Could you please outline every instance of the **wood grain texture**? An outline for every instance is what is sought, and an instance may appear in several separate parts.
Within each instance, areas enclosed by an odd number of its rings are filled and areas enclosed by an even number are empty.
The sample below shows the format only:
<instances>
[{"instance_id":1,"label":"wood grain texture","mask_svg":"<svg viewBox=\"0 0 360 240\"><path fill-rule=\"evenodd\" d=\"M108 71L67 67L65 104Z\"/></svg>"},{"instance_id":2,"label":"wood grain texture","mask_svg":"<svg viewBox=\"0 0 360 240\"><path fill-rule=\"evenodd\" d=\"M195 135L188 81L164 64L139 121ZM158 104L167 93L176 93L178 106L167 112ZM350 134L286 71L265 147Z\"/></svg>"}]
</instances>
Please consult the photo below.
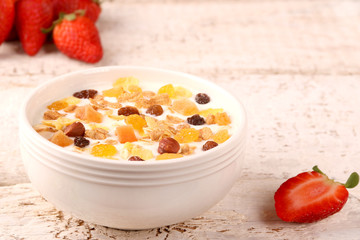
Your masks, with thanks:
<instances>
[{"instance_id":1,"label":"wood grain texture","mask_svg":"<svg viewBox=\"0 0 360 240\"><path fill-rule=\"evenodd\" d=\"M349 202L340 213L321 222L313 224L287 224L279 221L274 212L272 196L277 188L285 179L307 170L316 164L331 176L343 182L352 171L360 171L360 153L359 148L360 120L360 53L360 2L352 0L307 0L301 1L271 0L167 0L131 0L117 1L104 1L102 14L97 24L99 28L104 49L104 59L97 64L91 65L70 59L58 52L54 45L48 42L36 56L30 57L24 53L19 42L7 42L0 45L0 119L2 126L0 133L0 239L225 239L358 239L360 232L360 188L351 189ZM213 81L233 93L246 106L249 122L247 154L243 174L225 199L201 216L176 225L143 231L122 231L90 224L55 209L32 189L22 164L18 141L18 111L24 98L33 88L55 76L72 71L107 65L138 65L164 68L191 73Z\"/></svg>"}]
</instances>

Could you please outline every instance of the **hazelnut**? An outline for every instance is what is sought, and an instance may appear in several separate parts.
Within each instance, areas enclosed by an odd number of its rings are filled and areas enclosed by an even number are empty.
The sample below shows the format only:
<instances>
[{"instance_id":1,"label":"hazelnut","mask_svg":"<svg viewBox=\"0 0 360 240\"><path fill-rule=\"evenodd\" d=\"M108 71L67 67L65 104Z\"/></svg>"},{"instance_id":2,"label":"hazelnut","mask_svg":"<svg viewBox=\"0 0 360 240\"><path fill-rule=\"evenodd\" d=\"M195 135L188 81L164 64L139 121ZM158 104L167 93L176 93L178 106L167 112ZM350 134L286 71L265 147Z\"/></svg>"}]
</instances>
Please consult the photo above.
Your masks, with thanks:
<instances>
[{"instance_id":1,"label":"hazelnut","mask_svg":"<svg viewBox=\"0 0 360 240\"><path fill-rule=\"evenodd\" d=\"M64 131L65 134L70 137L83 136L84 136L85 132L85 128L83 124L80 122L75 122L65 128Z\"/></svg>"},{"instance_id":2,"label":"hazelnut","mask_svg":"<svg viewBox=\"0 0 360 240\"><path fill-rule=\"evenodd\" d=\"M178 152L180 148L180 144L174 139L169 137L167 137L160 140L158 148L158 152L161 154L166 153L176 153Z\"/></svg>"}]
</instances>

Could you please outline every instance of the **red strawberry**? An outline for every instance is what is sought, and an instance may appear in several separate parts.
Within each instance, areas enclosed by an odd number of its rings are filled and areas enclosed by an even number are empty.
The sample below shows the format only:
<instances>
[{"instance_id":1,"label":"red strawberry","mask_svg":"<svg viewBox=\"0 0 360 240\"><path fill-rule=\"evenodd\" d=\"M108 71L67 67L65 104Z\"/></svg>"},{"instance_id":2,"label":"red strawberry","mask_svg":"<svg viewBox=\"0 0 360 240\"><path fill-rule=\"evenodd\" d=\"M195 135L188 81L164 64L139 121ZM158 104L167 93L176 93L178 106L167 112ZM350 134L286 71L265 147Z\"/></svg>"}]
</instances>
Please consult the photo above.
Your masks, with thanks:
<instances>
[{"instance_id":1,"label":"red strawberry","mask_svg":"<svg viewBox=\"0 0 360 240\"><path fill-rule=\"evenodd\" d=\"M77 13L73 13L62 16L60 16L59 20L55 21L55 26L53 32L53 39L55 44L59 50L69 57L84 61L90 63L95 63L101 60L103 53L101 42L98 31L93 21L88 18L84 16L78 16Z\"/></svg>"},{"instance_id":2,"label":"red strawberry","mask_svg":"<svg viewBox=\"0 0 360 240\"><path fill-rule=\"evenodd\" d=\"M82 9L86 11L85 16L92 20L94 23L97 20L101 11L99 0L56 0L54 1L55 13L57 17L62 12L69 14L69 13L73 13L74 11Z\"/></svg>"},{"instance_id":3,"label":"red strawberry","mask_svg":"<svg viewBox=\"0 0 360 240\"><path fill-rule=\"evenodd\" d=\"M46 35L40 31L43 28L47 28L51 26L53 19L53 5L52 0L19 0L16 4L16 26L19 37L23 48L26 53L31 56L35 55L40 49L44 43L46 39Z\"/></svg>"},{"instance_id":4,"label":"red strawberry","mask_svg":"<svg viewBox=\"0 0 360 240\"><path fill-rule=\"evenodd\" d=\"M315 166L312 172L304 172L284 182L274 195L276 212L280 219L289 222L308 223L321 220L340 211L345 204L348 198L348 192L346 188L353 188L359 183L359 175L356 173L352 173L345 185L330 179Z\"/></svg>"},{"instance_id":5,"label":"red strawberry","mask_svg":"<svg viewBox=\"0 0 360 240\"><path fill-rule=\"evenodd\" d=\"M7 37L9 33L12 28L14 20L15 14L14 0L0 0L0 46L2 43Z\"/></svg>"}]
</instances>

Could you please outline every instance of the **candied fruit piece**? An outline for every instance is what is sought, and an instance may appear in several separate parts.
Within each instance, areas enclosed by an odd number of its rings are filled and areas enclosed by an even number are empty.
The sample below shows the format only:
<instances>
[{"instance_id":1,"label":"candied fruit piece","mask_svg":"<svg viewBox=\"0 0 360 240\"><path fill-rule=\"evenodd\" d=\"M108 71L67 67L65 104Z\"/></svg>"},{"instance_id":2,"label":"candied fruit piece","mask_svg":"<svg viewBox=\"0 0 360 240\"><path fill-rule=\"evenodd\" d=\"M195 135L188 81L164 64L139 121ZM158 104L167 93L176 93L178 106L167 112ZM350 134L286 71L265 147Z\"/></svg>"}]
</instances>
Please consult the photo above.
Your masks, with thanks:
<instances>
[{"instance_id":1,"label":"candied fruit piece","mask_svg":"<svg viewBox=\"0 0 360 240\"><path fill-rule=\"evenodd\" d=\"M187 122L190 124L195 125L201 125L205 124L205 119L198 114L196 114L192 116L187 118Z\"/></svg>"},{"instance_id":2,"label":"candied fruit piece","mask_svg":"<svg viewBox=\"0 0 360 240\"><path fill-rule=\"evenodd\" d=\"M205 93L198 93L195 97L195 101L199 104L206 104L210 102L210 97Z\"/></svg>"},{"instance_id":3,"label":"candied fruit piece","mask_svg":"<svg viewBox=\"0 0 360 240\"><path fill-rule=\"evenodd\" d=\"M175 96L175 90L173 85L172 84L168 84L163 86L158 90L158 94L162 94L167 93L170 98L174 98Z\"/></svg>"},{"instance_id":4,"label":"candied fruit piece","mask_svg":"<svg viewBox=\"0 0 360 240\"><path fill-rule=\"evenodd\" d=\"M55 144L62 147L65 147L70 145L73 144L73 140L69 138L69 137L65 135L63 131L60 130L55 133L54 134L49 140Z\"/></svg>"},{"instance_id":5,"label":"candied fruit piece","mask_svg":"<svg viewBox=\"0 0 360 240\"><path fill-rule=\"evenodd\" d=\"M218 113L224 112L223 111L223 109L222 108L218 108L214 109L215 108L210 108L208 109L202 110L199 112L199 116L200 115L206 118L207 116L211 114L214 115Z\"/></svg>"},{"instance_id":6,"label":"candied fruit piece","mask_svg":"<svg viewBox=\"0 0 360 240\"><path fill-rule=\"evenodd\" d=\"M103 115L95 110L91 105L85 105L87 106L78 107L75 112L75 117L80 119L82 120L86 120L90 122L92 122L101 123L103 119Z\"/></svg>"},{"instance_id":7,"label":"candied fruit piece","mask_svg":"<svg viewBox=\"0 0 360 240\"><path fill-rule=\"evenodd\" d=\"M118 78L113 84L114 89L116 87L123 87L124 90L128 90L128 87L131 85L139 85L139 81L138 79L131 76L129 77L124 77Z\"/></svg>"},{"instance_id":8,"label":"candied fruit piece","mask_svg":"<svg viewBox=\"0 0 360 240\"><path fill-rule=\"evenodd\" d=\"M202 150L205 151L209 150L217 146L219 146L217 145L219 144L214 141L208 141L202 146Z\"/></svg>"},{"instance_id":9,"label":"candied fruit piece","mask_svg":"<svg viewBox=\"0 0 360 240\"><path fill-rule=\"evenodd\" d=\"M61 100L57 101L56 101L52 103L48 106L47 107L48 109L53 110L61 110L67 107L68 107L69 104L65 101Z\"/></svg>"},{"instance_id":10,"label":"candied fruit piece","mask_svg":"<svg viewBox=\"0 0 360 240\"><path fill-rule=\"evenodd\" d=\"M177 99L184 98L190 98L192 95L191 91L185 88L180 86L176 86L174 89L174 92L175 96L173 96Z\"/></svg>"},{"instance_id":11,"label":"candied fruit piece","mask_svg":"<svg viewBox=\"0 0 360 240\"><path fill-rule=\"evenodd\" d=\"M115 135L117 136L120 143L133 142L137 141L137 139L134 130L132 126L124 125L120 126L118 126L115 131Z\"/></svg>"},{"instance_id":12,"label":"candied fruit piece","mask_svg":"<svg viewBox=\"0 0 360 240\"><path fill-rule=\"evenodd\" d=\"M97 144L99 145L95 145L91 150L91 153L93 156L105 158L110 158L116 154L117 152L117 148L110 144Z\"/></svg>"},{"instance_id":13,"label":"candied fruit piece","mask_svg":"<svg viewBox=\"0 0 360 240\"><path fill-rule=\"evenodd\" d=\"M179 158L183 157L183 155L182 154L172 153L164 153L162 154L157 156L156 159L157 160L165 160Z\"/></svg>"},{"instance_id":14,"label":"candied fruit piece","mask_svg":"<svg viewBox=\"0 0 360 240\"><path fill-rule=\"evenodd\" d=\"M136 107L130 106L124 106L126 107L121 107L118 111L118 115L122 115L127 116L136 114L138 115L140 114L138 109Z\"/></svg>"},{"instance_id":15,"label":"candied fruit piece","mask_svg":"<svg viewBox=\"0 0 360 240\"><path fill-rule=\"evenodd\" d=\"M125 118L125 123L129 125L132 125L134 129L138 131L141 135L145 132L144 131L143 129L147 124L146 120L139 115L135 114L131 115L130 115Z\"/></svg>"},{"instance_id":16,"label":"candied fruit piece","mask_svg":"<svg viewBox=\"0 0 360 240\"><path fill-rule=\"evenodd\" d=\"M188 116L193 115L198 113L199 111L195 103L188 99L180 99L174 101L172 106L173 110L185 116Z\"/></svg>"},{"instance_id":17,"label":"candied fruit piece","mask_svg":"<svg viewBox=\"0 0 360 240\"><path fill-rule=\"evenodd\" d=\"M83 90L78 92L76 92L72 95L77 98L83 98L87 99L90 98L94 98L97 94L98 93L97 90L91 89L85 89L87 90Z\"/></svg>"},{"instance_id":18,"label":"candied fruit piece","mask_svg":"<svg viewBox=\"0 0 360 240\"><path fill-rule=\"evenodd\" d=\"M123 94L124 93L124 89L121 87L116 87L109 89L105 90L102 92L105 97L116 97L116 98Z\"/></svg>"},{"instance_id":19,"label":"candied fruit piece","mask_svg":"<svg viewBox=\"0 0 360 240\"><path fill-rule=\"evenodd\" d=\"M222 129L220 130L212 136L212 138L216 143L220 144L224 142L230 138L230 136L227 129Z\"/></svg>"},{"instance_id":20,"label":"candied fruit piece","mask_svg":"<svg viewBox=\"0 0 360 240\"><path fill-rule=\"evenodd\" d=\"M183 128L185 129L181 129L174 137L174 139L180 143L189 143L197 141L199 137L199 131L193 128Z\"/></svg>"},{"instance_id":21,"label":"candied fruit piece","mask_svg":"<svg viewBox=\"0 0 360 240\"><path fill-rule=\"evenodd\" d=\"M80 103L81 101L80 99L72 96L68 97L61 100L69 104L70 105L75 105Z\"/></svg>"},{"instance_id":22,"label":"candied fruit piece","mask_svg":"<svg viewBox=\"0 0 360 240\"><path fill-rule=\"evenodd\" d=\"M83 148L89 145L90 143L90 141L84 137L80 136L76 136L78 137L75 137L74 141L74 145L78 147Z\"/></svg>"},{"instance_id":23,"label":"candied fruit piece","mask_svg":"<svg viewBox=\"0 0 360 240\"><path fill-rule=\"evenodd\" d=\"M163 113L163 107L162 109L161 105L156 104L151 106L147 109L146 113L151 115L158 116L162 115Z\"/></svg>"},{"instance_id":24,"label":"candied fruit piece","mask_svg":"<svg viewBox=\"0 0 360 240\"><path fill-rule=\"evenodd\" d=\"M231 123L231 119L230 118L227 114L226 112L221 112L223 113L219 113L215 114L215 123L219 125L227 125Z\"/></svg>"}]
</instances>

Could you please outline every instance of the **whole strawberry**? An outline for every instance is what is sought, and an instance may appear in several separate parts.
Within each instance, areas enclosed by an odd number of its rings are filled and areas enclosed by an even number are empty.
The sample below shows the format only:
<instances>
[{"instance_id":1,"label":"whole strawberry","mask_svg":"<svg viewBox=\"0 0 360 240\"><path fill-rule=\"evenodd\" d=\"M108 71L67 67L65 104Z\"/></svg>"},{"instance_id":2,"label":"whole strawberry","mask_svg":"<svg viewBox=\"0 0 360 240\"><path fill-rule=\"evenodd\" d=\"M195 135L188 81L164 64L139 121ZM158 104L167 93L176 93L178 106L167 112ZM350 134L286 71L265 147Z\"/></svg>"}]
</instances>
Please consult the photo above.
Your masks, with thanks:
<instances>
[{"instance_id":1,"label":"whole strawberry","mask_svg":"<svg viewBox=\"0 0 360 240\"><path fill-rule=\"evenodd\" d=\"M0 45L4 42L13 26L13 25L15 14L14 0L0 0Z\"/></svg>"},{"instance_id":2,"label":"whole strawberry","mask_svg":"<svg viewBox=\"0 0 360 240\"><path fill-rule=\"evenodd\" d=\"M56 16L59 16L61 12L67 13L68 14L81 9L86 11L85 16L92 20L94 22L96 22L98 18L101 11L99 0L54 0L54 4L55 12Z\"/></svg>"},{"instance_id":3,"label":"whole strawberry","mask_svg":"<svg viewBox=\"0 0 360 240\"><path fill-rule=\"evenodd\" d=\"M323 219L340 211L348 200L348 192L346 188L353 188L359 183L359 175L355 172L351 174L345 185L330 179L315 166L312 172L304 172L284 182L274 195L276 212L279 218L287 222L308 223L318 221Z\"/></svg>"},{"instance_id":4,"label":"whole strawberry","mask_svg":"<svg viewBox=\"0 0 360 240\"><path fill-rule=\"evenodd\" d=\"M60 18L55 22L55 26L53 32L53 39L55 44L59 50L69 57L84 61L84 62L93 63L100 61L103 55L103 51L98 31L93 21L83 15L83 12L79 15L77 11L76 13L68 14L65 15L61 14Z\"/></svg>"},{"instance_id":5,"label":"whole strawberry","mask_svg":"<svg viewBox=\"0 0 360 240\"><path fill-rule=\"evenodd\" d=\"M40 30L43 28L47 28L51 26L53 19L53 4L52 0L20 0L16 2L16 27L20 41L24 50L28 55L33 56L40 50L46 39L46 35Z\"/></svg>"}]
</instances>

